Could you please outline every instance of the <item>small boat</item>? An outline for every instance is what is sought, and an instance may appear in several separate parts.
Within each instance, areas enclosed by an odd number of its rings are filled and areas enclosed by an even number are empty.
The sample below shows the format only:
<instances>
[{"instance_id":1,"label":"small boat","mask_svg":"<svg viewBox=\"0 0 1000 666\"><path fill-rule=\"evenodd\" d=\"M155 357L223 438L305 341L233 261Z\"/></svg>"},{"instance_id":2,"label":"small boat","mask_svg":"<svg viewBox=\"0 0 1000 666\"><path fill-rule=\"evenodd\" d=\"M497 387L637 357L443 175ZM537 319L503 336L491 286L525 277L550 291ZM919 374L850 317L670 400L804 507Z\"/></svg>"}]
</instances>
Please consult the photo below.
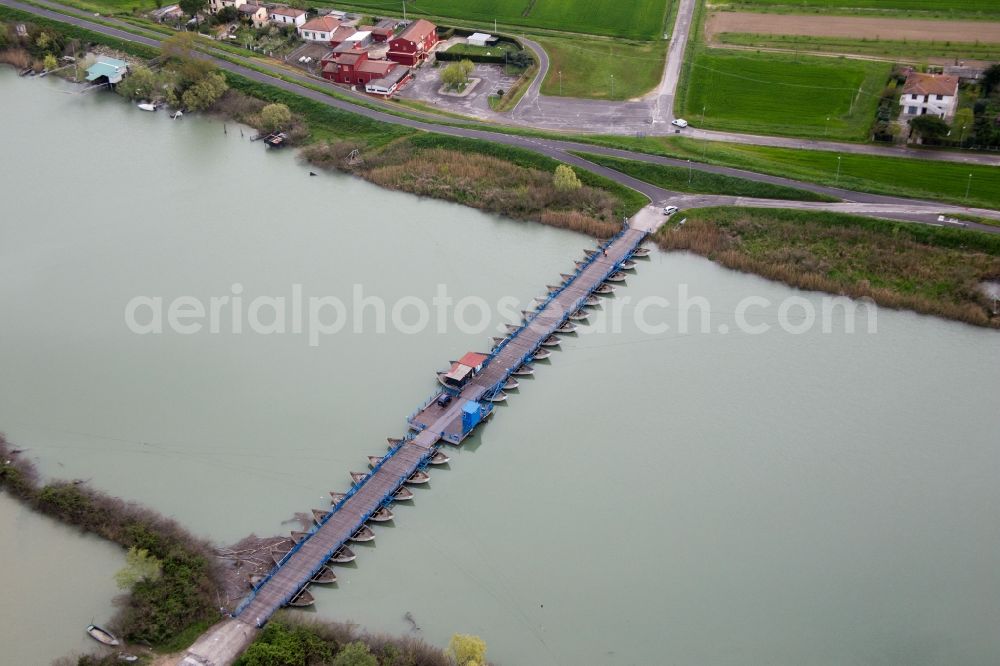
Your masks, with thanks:
<instances>
[{"instance_id":1,"label":"small boat","mask_svg":"<svg viewBox=\"0 0 1000 666\"><path fill-rule=\"evenodd\" d=\"M328 566L323 566L313 577L310 582L312 583L329 584L335 583L338 580L336 575Z\"/></svg>"},{"instance_id":2,"label":"small boat","mask_svg":"<svg viewBox=\"0 0 1000 666\"><path fill-rule=\"evenodd\" d=\"M603 283L594 290L595 295L596 294L606 295L615 292L614 286L606 283Z\"/></svg>"},{"instance_id":3,"label":"small boat","mask_svg":"<svg viewBox=\"0 0 1000 666\"><path fill-rule=\"evenodd\" d=\"M351 471L350 474L353 483L356 484L360 483L364 479L369 475L366 473L355 472Z\"/></svg>"},{"instance_id":4,"label":"small boat","mask_svg":"<svg viewBox=\"0 0 1000 666\"><path fill-rule=\"evenodd\" d=\"M638 257L647 257L650 253L650 249L645 247L637 247L633 252L633 256Z\"/></svg>"},{"instance_id":5,"label":"small boat","mask_svg":"<svg viewBox=\"0 0 1000 666\"><path fill-rule=\"evenodd\" d=\"M540 348L536 350L532 356L532 360L541 360L549 358L551 355L551 351L544 348Z\"/></svg>"},{"instance_id":6,"label":"small boat","mask_svg":"<svg viewBox=\"0 0 1000 666\"><path fill-rule=\"evenodd\" d=\"M387 442L390 448L394 448L399 445L403 443L403 438L396 438L388 437Z\"/></svg>"},{"instance_id":7,"label":"small boat","mask_svg":"<svg viewBox=\"0 0 1000 666\"><path fill-rule=\"evenodd\" d=\"M607 277L606 279L611 282L622 282L627 278L626 274L620 271L616 271Z\"/></svg>"},{"instance_id":8,"label":"small boat","mask_svg":"<svg viewBox=\"0 0 1000 666\"><path fill-rule=\"evenodd\" d=\"M576 331L577 327L569 321L566 321L557 328L557 333L572 333Z\"/></svg>"},{"instance_id":9,"label":"small boat","mask_svg":"<svg viewBox=\"0 0 1000 666\"><path fill-rule=\"evenodd\" d=\"M170 115L171 119L175 119L182 118L184 114L183 114L182 110L178 110L173 113Z\"/></svg>"},{"instance_id":10,"label":"small boat","mask_svg":"<svg viewBox=\"0 0 1000 666\"><path fill-rule=\"evenodd\" d=\"M314 177L318 175L318 174L312 171L310 171L309 174L310 177Z\"/></svg>"},{"instance_id":11,"label":"small boat","mask_svg":"<svg viewBox=\"0 0 1000 666\"><path fill-rule=\"evenodd\" d=\"M589 258L590 257L599 253L601 251L597 250L585 250L585 256Z\"/></svg>"},{"instance_id":12,"label":"small boat","mask_svg":"<svg viewBox=\"0 0 1000 666\"><path fill-rule=\"evenodd\" d=\"M374 532L366 525L362 525L350 538L351 541L360 542L366 542L374 540L375 536Z\"/></svg>"},{"instance_id":13,"label":"small boat","mask_svg":"<svg viewBox=\"0 0 1000 666\"><path fill-rule=\"evenodd\" d=\"M533 367L529 364L525 363L520 366L512 372L512 375L517 376L528 376L533 375Z\"/></svg>"},{"instance_id":14,"label":"small boat","mask_svg":"<svg viewBox=\"0 0 1000 666\"><path fill-rule=\"evenodd\" d=\"M289 601L288 605L294 607L306 607L314 605L315 599L306 586Z\"/></svg>"},{"instance_id":15,"label":"small boat","mask_svg":"<svg viewBox=\"0 0 1000 666\"><path fill-rule=\"evenodd\" d=\"M407 483L420 484L427 483L430 479L429 475L425 472L421 470L417 470L407 479Z\"/></svg>"},{"instance_id":16,"label":"small boat","mask_svg":"<svg viewBox=\"0 0 1000 666\"><path fill-rule=\"evenodd\" d=\"M304 540L308 537L310 533L305 531L291 531L291 538L293 543L297 544Z\"/></svg>"},{"instance_id":17,"label":"small boat","mask_svg":"<svg viewBox=\"0 0 1000 666\"><path fill-rule=\"evenodd\" d=\"M519 382L513 378L509 378L502 388L505 390L513 390L519 388Z\"/></svg>"},{"instance_id":18,"label":"small boat","mask_svg":"<svg viewBox=\"0 0 1000 666\"><path fill-rule=\"evenodd\" d=\"M385 507L381 507L373 513L369 520L376 522L386 522L392 520L394 517L393 513L389 509Z\"/></svg>"},{"instance_id":19,"label":"small boat","mask_svg":"<svg viewBox=\"0 0 1000 666\"><path fill-rule=\"evenodd\" d=\"M375 456L368 456L369 465L374 468L377 465L383 460L383 457Z\"/></svg>"},{"instance_id":20,"label":"small boat","mask_svg":"<svg viewBox=\"0 0 1000 666\"><path fill-rule=\"evenodd\" d=\"M562 277L564 281L564 283L568 282L574 279L576 276L572 274L568 274L562 273L561 272L560 277Z\"/></svg>"},{"instance_id":21,"label":"small boat","mask_svg":"<svg viewBox=\"0 0 1000 666\"><path fill-rule=\"evenodd\" d=\"M156 111L156 105L152 103L146 102L141 102L136 105L136 107L144 111Z\"/></svg>"},{"instance_id":22,"label":"small boat","mask_svg":"<svg viewBox=\"0 0 1000 666\"><path fill-rule=\"evenodd\" d=\"M584 301L582 305L590 307L595 307L600 305L600 299L593 295L589 295Z\"/></svg>"},{"instance_id":23,"label":"small boat","mask_svg":"<svg viewBox=\"0 0 1000 666\"><path fill-rule=\"evenodd\" d=\"M317 524L320 524L330 511L326 510L321 510L313 509L312 513L314 520Z\"/></svg>"},{"instance_id":24,"label":"small boat","mask_svg":"<svg viewBox=\"0 0 1000 666\"><path fill-rule=\"evenodd\" d=\"M331 500L331 504L337 504L346 497L345 493L330 491Z\"/></svg>"},{"instance_id":25,"label":"small boat","mask_svg":"<svg viewBox=\"0 0 1000 666\"><path fill-rule=\"evenodd\" d=\"M498 345L502 342L508 338L506 337L496 337L496 336L492 338L494 345Z\"/></svg>"},{"instance_id":26,"label":"small boat","mask_svg":"<svg viewBox=\"0 0 1000 666\"><path fill-rule=\"evenodd\" d=\"M438 450L433 453L429 459L429 464L434 465L440 465L448 463L450 461L450 457L442 451Z\"/></svg>"},{"instance_id":27,"label":"small boat","mask_svg":"<svg viewBox=\"0 0 1000 666\"><path fill-rule=\"evenodd\" d=\"M508 395L501 390L493 396L489 398L490 402L498 403L507 401Z\"/></svg>"},{"instance_id":28,"label":"small boat","mask_svg":"<svg viewBox=\"0 0 1000 666\"><path fill-rule=\"evenodd\" d=\"M330 559L329 562L336 563L347 563L356 560L356 555L348 546L343 546L338 549Z\"/></svg>"},{"instance_id":29,"label":"small boat","mask_svg":"<svg viewBox=\"0 0 1000 666\"><path fill-rule=\"evenodd\" d=\"M622 262L621 267L624 270L633 270L636 268L637 264L633 259L627 259Z\"/></svg>"},{"instance_id":30,"label":"small boat","mask_svg":"<svg viewBox=\"0 0 1000 666\"><path fill-rule=\"evenodd\" d=\"M580 309L569 315L569 319L575 321L583 321L589 319L589 313L584 310Z\"/></svg>"},{"instance_id":31,"label":"small boat","mask_svg":"<svg viewBox=\"0 0 1000 666\"><path fill-rule=\"evenodd\" d=\"M519 331L522 327L521 325L507 324L506 323L506 327L509 332L515 332Z\"/></svg>"},{"instance_id":32,"label":"small boat","mask_svg":"<svg viewBox=\"0 0 1000 666\"><path fill-rule=\"evenodd\" d=\"M91 624L87 627L86 631L92 638L105 645L112 646L118 646L121 642L111 632L96 625Z\"/></svg>"},{"instance_id":33,"label":"small boat","mask_svg":"<svg viewBox=\"0 0 1000 666\"><path fill-rule=\"evenodd\" d=\"M139 656L127 653L119 653L117 656L117 660L122 662L131 663L137 662L139 660Z\"/></svg>"},{"instance_id":34,"label":"small boat","mask_svg":"<svg viewBox=\"0 0 1000 666\"><path fill-rule=\"evenodd\" d=\"M563 287L562 285L547 285L546 287L549 293L554 293L559 291L564 288Z\"/></svg>"},{"instance_id":35,"label":"small boat","mask_svg":"<svg viewBox=\"0 0 1000 666\"><path fill-rule=\"evenodd\" d=\"M394 493L393 497L394 501L408 501L413 499L414 495L412 491L405 487L401 487Z\"/></svg>"},{"instance_id":36,"label":"small boat","mask_svg":"<svg viewBox=\"0 0 1000 666\"><path fill-rule=\"evenodd\" d=\"M552 335L545 339L540 344L545 347L555 347L560 345L560 339L556 336Z\"/></svg>"}]
</instances>

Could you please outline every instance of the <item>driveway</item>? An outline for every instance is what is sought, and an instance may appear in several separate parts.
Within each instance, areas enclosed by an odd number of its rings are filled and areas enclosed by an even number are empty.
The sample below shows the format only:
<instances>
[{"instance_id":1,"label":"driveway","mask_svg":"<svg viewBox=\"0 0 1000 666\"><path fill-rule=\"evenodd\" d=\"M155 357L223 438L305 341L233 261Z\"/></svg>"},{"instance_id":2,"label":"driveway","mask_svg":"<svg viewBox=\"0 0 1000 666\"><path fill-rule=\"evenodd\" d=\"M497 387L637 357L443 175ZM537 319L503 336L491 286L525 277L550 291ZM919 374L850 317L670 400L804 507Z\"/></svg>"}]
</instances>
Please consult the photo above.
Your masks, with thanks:
<instances>
[{"instance_id":1,"label":"driveway","mask_svg":"<svg viewBox=\"0 0 1000 666\"><path fill-rule=\"evenodd\" d=\"M479 63L475 66L469 78L481 79L472 90L463 97L442 94L438 92L442 85L440 80L441 68L422 67L414 71L414 79L396 95L400 98L425 102L443 110L479 118L492 120L498 115L489 108L488 97L499 90L508 91L515 84L519 77L506 75L503 66Z\"/></svg>"}]
</instances>

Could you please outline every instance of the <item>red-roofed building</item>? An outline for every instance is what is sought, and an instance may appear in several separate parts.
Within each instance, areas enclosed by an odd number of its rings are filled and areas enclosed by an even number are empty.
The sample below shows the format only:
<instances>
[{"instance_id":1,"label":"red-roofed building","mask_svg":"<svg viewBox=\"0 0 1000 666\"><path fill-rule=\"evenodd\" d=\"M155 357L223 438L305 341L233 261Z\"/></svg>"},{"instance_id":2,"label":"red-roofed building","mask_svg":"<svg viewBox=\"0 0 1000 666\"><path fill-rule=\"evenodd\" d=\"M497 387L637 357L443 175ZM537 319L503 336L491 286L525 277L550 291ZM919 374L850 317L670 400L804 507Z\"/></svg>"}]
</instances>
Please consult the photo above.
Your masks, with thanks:
<instances>
[{"instance_id":1,"label":"red-roofed building","mask_svg":"<svg viewBox=\"0 0 1000 666\"><path fill-rule=\"evenodd\" d=\"M951 120L956 112L959 81L957 76L938 75L913 72L908 75L901 94L899 102L902 107L902 119L908 122L910 118L920 115L935 115L945 120Z\"/></svg>"},{"instance_id":2,"label":"red-roofed building","mask_svg":"<svg viewBox=\"0 0 1000 666\"><path fill-rule=\"evenodd\" d=\"M424 61L438 40L435 25L424 19L418 19L410 24L397 36L389 40L389 50L387 55L389 59L408 66L415 66Z\"/></svg>"},{"instance_id":3,"label":"red-roofed building","mask_svg":"<svg viewBox=\"0 0 1000 666\"><path fill-rule=\"evenodd\" d=\"M366 51L357 50L346 52L329 54L322 59L322 77L340 83L352 85L364 85L374 80L383 79L399 65L395 62L384 60L370 60Z\"/></svg>"},{"instance_id":4,"label":"red-roofed building","mask_svg":"<svg viewBox=\"0 0 1000 666\"><path fill-rule=\"evenodd\" d=\"M483 365L488 357L488 355L479 353L469 352L464 355L461 359L452 363L448 371L439 373L439 380L444 385L453 388L459 388L478 373L482 369Z\"/></svg>"},{"instance_id":5,"label":"red-roofed building","mask_svg":"<svg viewBox=\"0 0 1000 666\"><path fill-rule=\"evenodd\" d=\"M331 35L330 40L329 40L332 46L336 47L342 44L345 40L356 32L356 28L340 25Z\"/></svg>"},{"instance_id":6,"label":"red-roofed building","mask_svg":"<svg viewBox=\"0 0 1000 666\"><path fill-rule=\"evenodd\" d=\"M333 34L340 26L341 22L335 18L328 16L324 16L311 19L297 29L300 37L306 41L322 43L329 43Z\"/></svg>"},{"instance_id":7,"label":"red-roofed building","mask_svg":"<svg viewBox=\"0 0 1000 666\"><path fill-rule=\"evenodd\" d=\"M394 33L397 22L393 19L382 19L371 29L373 41L378 42L385 42L389 40Z\"/></svg>"}]
</instances>

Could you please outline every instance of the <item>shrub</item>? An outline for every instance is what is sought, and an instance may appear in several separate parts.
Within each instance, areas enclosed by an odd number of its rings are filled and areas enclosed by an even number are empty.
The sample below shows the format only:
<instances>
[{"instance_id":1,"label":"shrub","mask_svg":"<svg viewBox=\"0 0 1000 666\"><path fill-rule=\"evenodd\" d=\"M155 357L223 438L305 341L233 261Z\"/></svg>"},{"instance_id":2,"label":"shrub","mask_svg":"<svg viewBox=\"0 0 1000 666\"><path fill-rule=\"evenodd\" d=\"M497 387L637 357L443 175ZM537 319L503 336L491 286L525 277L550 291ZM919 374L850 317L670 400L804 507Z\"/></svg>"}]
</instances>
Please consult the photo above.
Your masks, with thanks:
<instances>
[{"instance_id":1,"label":"shrub","mask_svg":"<svg viewBox=\"0 0 1000 666\"><path fill-rule=\"evenodd\" d=\"M573 169L566 165L557 166L553 176L553 183L556 189L562 191L566 191L579 189L582 185L579 179Z\"/></svg>"}]
</instances>

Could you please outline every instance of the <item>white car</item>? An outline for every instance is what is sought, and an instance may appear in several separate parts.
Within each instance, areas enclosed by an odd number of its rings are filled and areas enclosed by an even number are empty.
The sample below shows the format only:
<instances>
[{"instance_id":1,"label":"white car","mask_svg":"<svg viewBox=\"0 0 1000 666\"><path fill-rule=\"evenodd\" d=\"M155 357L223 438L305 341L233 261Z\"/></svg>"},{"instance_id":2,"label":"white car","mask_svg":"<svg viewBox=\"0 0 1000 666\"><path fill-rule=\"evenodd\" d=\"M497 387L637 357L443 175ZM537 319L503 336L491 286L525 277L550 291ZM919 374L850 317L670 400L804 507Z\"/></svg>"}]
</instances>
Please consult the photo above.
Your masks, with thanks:
<instances>
[{"instance_id":1,"label":"white car","mask_svg":"<svg viewBox=\"0 0 1000 666\"><path fill-rule=\"evenodd\" d=\"M684 119L678 118L671 121L671 124L680 128L684 128L688 127L688 122Z\"/></svg>"},{"instance_id":2,"label":"white car","mask_svg":"<svg viewBox=\"0 0 1000 666\"><path fill-rule=\"evenodd\" d=\"M678 211L678 207L670 205L672 206L667 206L663 208L663 214L669 217L674 214Z\"/></svg>"}]
</instances>

